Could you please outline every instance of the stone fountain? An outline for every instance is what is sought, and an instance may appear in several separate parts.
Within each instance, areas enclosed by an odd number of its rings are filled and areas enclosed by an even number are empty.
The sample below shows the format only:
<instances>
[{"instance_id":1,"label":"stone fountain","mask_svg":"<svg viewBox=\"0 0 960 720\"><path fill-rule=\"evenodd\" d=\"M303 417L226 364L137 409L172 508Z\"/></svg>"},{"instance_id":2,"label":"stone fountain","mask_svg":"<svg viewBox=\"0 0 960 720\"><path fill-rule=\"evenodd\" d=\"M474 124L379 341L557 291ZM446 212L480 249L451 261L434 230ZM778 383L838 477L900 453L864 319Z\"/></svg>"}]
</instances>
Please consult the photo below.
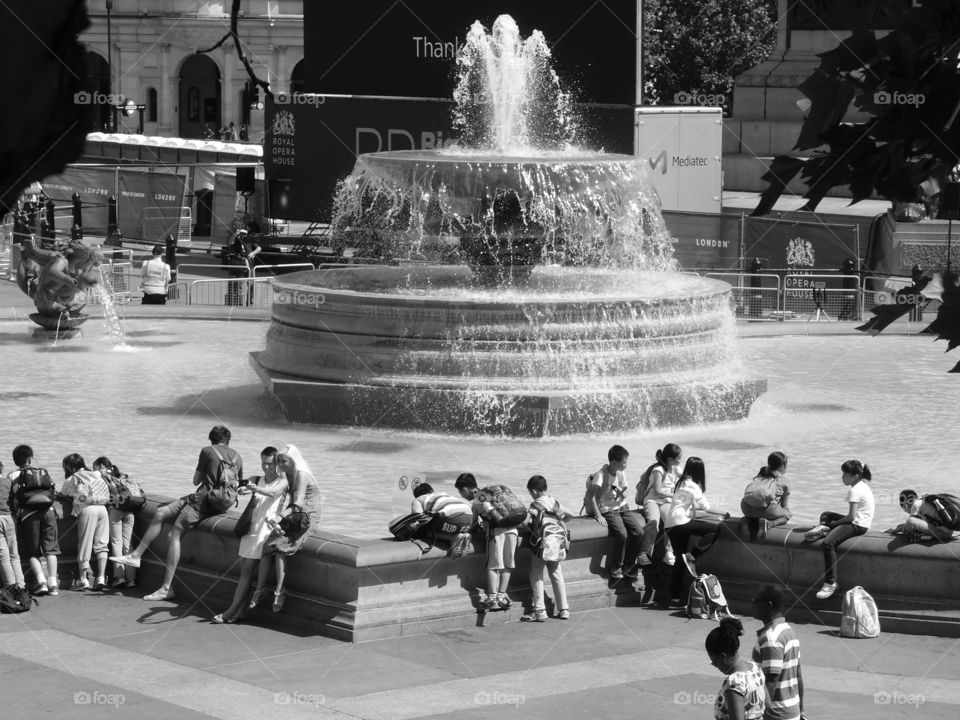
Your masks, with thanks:
<instances>
[{"instance_id":1,"label":"stone fountain","mask_svg":"<svg viewBox=\"0 0 960 720\"><path fill-rule=\"evenodd\" d=\"M539 31L524 40L510 16L500 16L489 33L475 22L458 57L460 79L455 95L462 148L364 154L336 192L333 229L338 241L384 263L286 275L273 280L274 300L265 350L251 358L258 374L292 420L430 431L531 436L580 432L611 432L743 418L766 383L746 380L740 374L728 284L678 273L653 186L642 162L631 156L584 151L575 145L576 125L569 101L549 63L549 49Z\"/></svg>"}]
</instances>

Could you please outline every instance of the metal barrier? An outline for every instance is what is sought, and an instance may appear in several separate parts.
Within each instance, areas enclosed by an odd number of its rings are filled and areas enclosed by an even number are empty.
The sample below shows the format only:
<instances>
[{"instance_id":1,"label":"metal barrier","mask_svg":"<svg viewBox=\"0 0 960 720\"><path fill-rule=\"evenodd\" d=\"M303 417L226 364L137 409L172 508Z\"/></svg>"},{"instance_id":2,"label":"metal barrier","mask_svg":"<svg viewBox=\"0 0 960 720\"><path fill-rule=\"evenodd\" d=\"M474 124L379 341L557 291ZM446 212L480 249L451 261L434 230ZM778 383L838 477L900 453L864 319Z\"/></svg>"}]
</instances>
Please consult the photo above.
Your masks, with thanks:
<instances>
[{"instance_id":1,"label":"metal barrier","mask_svg":"<svg viewBox=\"0 0 960 720\"><path fill-rule=\"evenodd\" d=\"M300 263L277 264L271 265L258 265L252 267L252 277L257 277L259 271L273 270L283 268L300 268L306 270L316 270L316 266L311 263Z\"/></svg>"},{"instance_id":2,"label":"metal barrier","mask_svg":"<svg viewBox=\"0 0 960 720\"><path fill-rule=\"evenodd\" d=\"M237 278L250 277L250 268L239 265L216 265L192 263L178 264L177 271L182 274L189 274L188 268L202 268L207 272L216 271L224 274L232 278Z\"/></svg>"},{"instance_id":3,"label":"metal barrier","mask_svg":"<svg viewBox=\"0 0 960 720\"><path fill-rule=\"evenodd\" d=\"M189 305L206 305L269 308L272 303L272 289L268 278L239 278L235 279L209 279L193 281L190 286L189 295Z\"/></svg>"},{"instance_id":4,"label":"metal barrier","mask_svg":"<svg viewBox=\"0 0 960 720\"><path fill-rule=\"evenodd\" d=\"M106 261L113 263L114 262L128 262L132 264L133 260L133 251L128 249L116 248L105 248L100 245L99 251Z\"/></svg>"},{"instance_id":5,"label":"metal barrier","mask_svg":"<svg viewBox=\"0 0 960 720\"><path fill-rule=\"evenodd\" d=\"M14 255L14 249L11 241L4 239L0 239L0 279L5 279L14 280L16 272L13 255Z\"/></svg>"},{"instance_id":6,"label":"metal barrier","mask_svg":"<svg viewBox=\"0 0 960 720\"><path fill-rule=\"evenodd\" d=\"M906 276L864 276L863 281L863 288L861 292L862 304L862 311L866 314L877 306L904 303L915 305L908 315L908 321L923 322L923 310L934 301L929 298L924 298L918 303L912 295L898 295L898 291L913 285L913 278Z\"/></svg>"},{"instance_id":7,"label":"metal barrier","mask_svg":"<svg viewBox=\"0 0 960 720\"><path fill-rule=\"evenodd\" d=\"M799 274L784 276L783 303L782 308L785 314L792 313L806 320L857 320L861 317L860 278L855 275L811 275ZM828 282L835 285L838 281L847 287L827 287Z\"/></svg>"},{"instance_id":8,"label":"metal barrier","mask_svg":"<svg viewBox=\"0 0 960 720\"><path fill-rule=\"evenodd\" d=\"M783 320L781 297L780 276L773 274L738 272L707 272L704 277L715 278L731 284L735 313L738 318L774 320Z\"/></svg>"}]
</instances>

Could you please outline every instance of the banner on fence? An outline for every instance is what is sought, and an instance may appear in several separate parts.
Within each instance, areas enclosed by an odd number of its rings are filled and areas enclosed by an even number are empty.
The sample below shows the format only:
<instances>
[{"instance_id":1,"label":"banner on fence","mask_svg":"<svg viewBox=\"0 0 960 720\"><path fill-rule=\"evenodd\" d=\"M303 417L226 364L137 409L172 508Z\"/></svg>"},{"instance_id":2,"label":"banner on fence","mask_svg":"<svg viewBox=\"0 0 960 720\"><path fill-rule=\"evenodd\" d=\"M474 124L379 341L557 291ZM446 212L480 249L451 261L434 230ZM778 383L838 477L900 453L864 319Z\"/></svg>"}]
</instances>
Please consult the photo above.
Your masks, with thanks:
<instances>
[{"instance_id":1,"label":"banner on fence","mask_svg":"<svg viewBox=\"0 0 960 720\"><path fill-rule=\"evenodd\" d=\"M747 264L754 258L760 259L765 269L780 270L787 269L790 273L839 270L845 262L852 259L856 269L859 269L859 234L857 226L822 223L813 223L771 218L746 217L744 227L744 257Z\"/></svg>"},{"instance_id":2,"label":"banner on fence","mask_svg":"<svg viewBox=\"0 0 960 720\"><path fill-rule=\"evenodd\" d=\"M740 269L740 248L742 216L729 214L710 214L664 211L662 214L668 230L674 242L674 255L682 269L707 269L719 271L735 271Z\"/></svg>"}]
</instances>

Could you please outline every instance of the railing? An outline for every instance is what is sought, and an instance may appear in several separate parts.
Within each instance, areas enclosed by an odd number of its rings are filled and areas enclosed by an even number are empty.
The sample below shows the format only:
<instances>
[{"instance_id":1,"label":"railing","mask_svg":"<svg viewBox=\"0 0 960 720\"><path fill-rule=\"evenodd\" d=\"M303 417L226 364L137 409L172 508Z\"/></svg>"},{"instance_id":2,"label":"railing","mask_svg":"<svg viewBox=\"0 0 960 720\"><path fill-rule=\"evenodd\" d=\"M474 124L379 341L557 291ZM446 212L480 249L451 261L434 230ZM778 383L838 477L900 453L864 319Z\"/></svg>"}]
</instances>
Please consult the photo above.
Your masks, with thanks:
<instances>
[{"instance_id":1,"label":"railing","mask_svg":"<svg viewBox=\"0 0 960 720\"><path fill-rule=\"evenodd\" d=\"M785 314L793 313L807 320L858 320L862 317L861 303L860 278L856 275L795 274L784 276L782 308Z\"/></svg>"},{"instance_id":2,"label":"railing","mask_svg":"<svg viewBox=\"0 0 960 720\"><path fill-rule=\"evenodd\" d=\"M704 276L722 280L732 285L731 292L735 313L738 318L779 321L785 319L782 311L781 298L780 276L773 274L752 274L744 272L708 272Z\"/></svg>"},{"instance_id":3,"label":"railing","mask_svg":"<svg viewBox=\"0 0 960 720\"><path fill-rule=\"evenodd\" d=\"M0 279L4 279L15 280L16 270L13 258L14 250L12 242L6 239L0 239Z\"/></svg>"},{"instance_id":4,"label":"railing","mask_svg":"<svg viewBox=\"0 0 960 720\"><path fill-rule=\"evenodd\" d=\"M193 281L190 286L188 304L193 305L269 308L272 303L272 289L268 278L238 278L229 280L217 279L207 279Z\"/></svg>"},{"instance_id":5,"label":"railing","mask_svg":"<svg viewBox=\"0 0 960 720\"><path fill-rule=\"evenodd\" d=\"M316 266L311 263L290 263L286 264L260 265L251 267L252 277L257 277L259 271L265 271L263 272L284 268L300 268L306 270L315 270Z\"/></svg>"}]
</instances>

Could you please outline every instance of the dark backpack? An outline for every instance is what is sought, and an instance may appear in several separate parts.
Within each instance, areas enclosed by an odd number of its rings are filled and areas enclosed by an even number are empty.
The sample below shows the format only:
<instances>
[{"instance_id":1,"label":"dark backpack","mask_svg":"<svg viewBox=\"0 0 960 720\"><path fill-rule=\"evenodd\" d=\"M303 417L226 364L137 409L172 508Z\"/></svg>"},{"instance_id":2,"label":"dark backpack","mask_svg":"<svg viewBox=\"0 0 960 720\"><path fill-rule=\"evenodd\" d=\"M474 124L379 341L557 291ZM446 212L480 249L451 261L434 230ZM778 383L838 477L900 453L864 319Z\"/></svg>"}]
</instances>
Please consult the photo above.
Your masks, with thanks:
<instances>
[{"instance_id":1,"label":"dark backpack","mask_svg":"<svg viewBox=\"0 0 960 720\"><path fill-rule=\"evenodd\" d=\"M139 512L145 505L147 499L143 490L138 482L130 478L126 474L122 474L118 477L105 473L104 476L111 490L111 504L117 509L124 512Z\"/></svg>"},{"instance_id":2,"label":"dark backpack","mask_svg":"<svg viewBox=\"0 0 960 720\"><path fill-rule=\"evenodd\" d=\"M535 512L531 526L530 544L532 549L540 559L548 562L564 560L570 547L570 533L566 523L562 520L559 502L555 502L552 508L547 508L537 500L530 506Z\"/></svg>"},{"instance_id":3,"label":"dark backpack","mask_svg":"<svg viewBox=\"0 0 960 720\"><path fill-rule=\"evenodd\" d=\"M14 584L12 584L0 589L0 613L7 614L15 614L29 611L32 605L38 603L25 588L21 588Z\"/></svg>"},{"instance_id":4,"label":"dark backpack","mask_svg":"<svg viewBox=\"0 0 960 720\"><path fill-rule=\"evenodd\" d=\"M937 515L937 523L943 527L955 531L960 531L960 498L948 493L939 493L926 495L923 500L929 503L935 508Z\"/></svg>"},{"instance_id":5,"label":"dark backpack","mask_svg":"<svg viewBox=\"0 0 960 720\"><path fill-rule=\"evenodd\" d=\"M390 522L388 528L391 534L398 540L412 540L418 538L425 530L427 525L431 523L433 519L433 515L426 513L411 513L396 518Z\"/></svg>"},{"instance_id":6,"label":"dark backpack","mask_svg":"<svg viewBox=\"0 0 960 720\"><path fill-rule=\"evenodd\" d=\"M518 526L523 523L527 515L527 508L506 485L491 485L480 490L476 498L484 508L483 516L489 523L491 527L509 528Z\"/></svg>"},{"instance_id":7,"label":"dark backpack","mask_svg":"<svg viewBox=\"0 0 960 720\"><path fill-rule=\"evenodd\" d=\"M238 504L239 472L235 463L223 455L217 448L213 448L220 461L218 466L216 478L205 494L203 504L204 514L208 516L222 514Z\"/></svg>"},{"instance_id":8,"label":"dark backpack","mask_svg":"<svg viewBox=\"0 0 960 720\"><path fill-rule=\"evenodd\" d=\"M14 499L19 513L31 511L45 511L51 507L55 500L54 484L46 469L39 467L26 466L22 468L14 481L15 485Z\"/></svg>"}]
</instances>

